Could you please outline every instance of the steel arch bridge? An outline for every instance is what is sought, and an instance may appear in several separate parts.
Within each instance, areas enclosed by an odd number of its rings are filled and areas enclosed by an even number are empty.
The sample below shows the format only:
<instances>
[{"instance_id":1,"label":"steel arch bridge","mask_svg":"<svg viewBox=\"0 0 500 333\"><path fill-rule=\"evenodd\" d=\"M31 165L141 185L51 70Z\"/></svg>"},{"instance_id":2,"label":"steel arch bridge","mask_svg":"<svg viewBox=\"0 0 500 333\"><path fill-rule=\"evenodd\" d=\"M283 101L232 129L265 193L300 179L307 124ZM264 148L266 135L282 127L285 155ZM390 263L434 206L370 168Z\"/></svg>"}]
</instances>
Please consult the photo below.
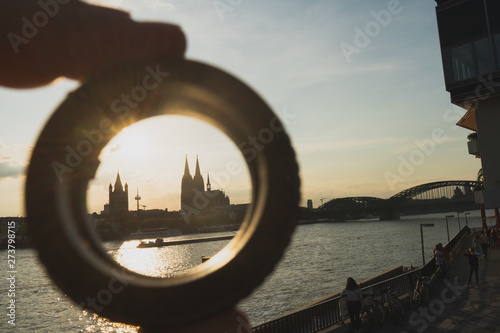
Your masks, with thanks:
<instances>
[{"instance_id":1,"label":"steel arch bridge","mask_svg":"<svg viewBox=\"0 0 500 333\"><path fill-rule=\"evenodd\" d=\"M327 202L318 208L319 209L327 210L330 209L343 209L350 208L348 209L357 208L371 208L376 207L382 202L386 200L375 197L363 196L358 197L345 197L341 198L333 199Z\"/></svg>"},{"instance_id":2,"label":"steel arch bridge","mask_svg":"<svg viewBox=\"0 0 500 333\"><path fill-rule=\"evenodd\" d=\"M421 213L425 211L431 212L441 209L452 209L474 205L474 201L473 188L477 186L480 182L474 181L458 180L460 181L443 181L427 183L412 187L398 193L387 199L365 196L337 198L329 201L318 207L317 211L322 215L339 220L363 218L372 215L379 216L380 219L397 219L400 213Z\"/></svg>"},{"instance_id":3,"label":"steel arch bridge","mask_svg":"<svg viewBox=\"0 0 500 333\"><path fill-rule=\"evenodd\" d=\"M466 196L470 195L475 187L480 183L476 181L470 181L461 180L457 181L444 181L434 182L418 185L402 191L392 196L389 200L406 199L436 199L445 197L450 198L456 196L458 192L454 193L458 187L465 197Z\"/></svg>"},{"instance_id":4,"label":"steel arch bridge","mask_svg":"<svg viewBox=\"0 0 500 333\"><path fill-rule=\"evenodd\" d=\"M387 208L388 200L375 197L363 196L357 197L347 197L334 199L329 201L318 208L324 215L337 221L360 219L368 217L377 216L383 219L392 219L393 214L387 212Z\"/></svg>"}]
</instances>

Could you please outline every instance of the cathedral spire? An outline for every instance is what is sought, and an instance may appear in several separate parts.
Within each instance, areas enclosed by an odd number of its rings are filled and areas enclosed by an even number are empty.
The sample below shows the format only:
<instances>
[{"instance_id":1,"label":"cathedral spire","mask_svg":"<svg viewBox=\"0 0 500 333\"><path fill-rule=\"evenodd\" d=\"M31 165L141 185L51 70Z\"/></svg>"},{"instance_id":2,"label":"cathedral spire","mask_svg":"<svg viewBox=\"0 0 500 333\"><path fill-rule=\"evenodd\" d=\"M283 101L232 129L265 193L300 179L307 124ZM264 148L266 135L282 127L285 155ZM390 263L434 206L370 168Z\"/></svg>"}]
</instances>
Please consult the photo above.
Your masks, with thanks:
<instances>
[{"instance_id":1,"label":"cathedral spire","mask_svg":"<svg viewBox=\"0 0 500 333\"><path fill-rule=\"evenodd\" d=\"M187 158L187 154L186 153L185 164L184 176L188 175L191 176L190 174L188 162Z\"/></svg>"},{"instance_id":2,"label":"cathedral spire","mask_svg":"<svg viewBox=\"0 0 500 333\"><path fill-rule=\"evenodd\" d=\"M207 191L210 192L211 190L211 185L209 177L209 173L207 171Z\"/></svg>"},{"instance_id":3,"label":"cathedral spire","mask_svg":"<svg viewBox=\"0 0 500 333\"><path fill-rule=\"evenodd\" d=\"M200 171L199 161L198 160L198 155L196 158L196 163L195 174L193 178L193 188L202 193L204 192L204 181Z\"/></svg>"},{"instance_id":4,"label":"cathedral spire","mask_svg":"<svg viewBox=\"0 0 500 333\"><path fill-rule=\"evenodd\" d=\"M117 173L117 177L115 183L114 189L115 191L120 190L118 191L123 191L123 186L121 182L119 171Z\"/></svg>"},{"instance_id":5,"label":"cathedral spire","mask_svg":"<svg viewBox=\"0 0 500 333\"><path fill-rule=\"evenodd\" d=\"M198 159L198 154L196 157L196 167L195 176L199 175L200 177L201 175Z\"/></svg>"}]
</instances>

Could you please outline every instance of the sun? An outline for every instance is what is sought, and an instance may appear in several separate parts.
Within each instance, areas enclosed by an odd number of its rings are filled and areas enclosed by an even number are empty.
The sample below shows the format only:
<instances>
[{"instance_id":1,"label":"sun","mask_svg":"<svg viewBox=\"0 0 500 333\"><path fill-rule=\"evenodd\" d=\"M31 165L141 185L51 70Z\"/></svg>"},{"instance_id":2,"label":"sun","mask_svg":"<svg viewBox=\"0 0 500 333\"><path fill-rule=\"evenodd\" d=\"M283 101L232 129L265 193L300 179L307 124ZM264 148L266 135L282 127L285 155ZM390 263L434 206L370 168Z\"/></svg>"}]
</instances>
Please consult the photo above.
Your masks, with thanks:
<instances>
[{"instance_id":1,"label":"sun","mask_svg":"<svg viewBox=\"0 0 500 333\"><path fill-rule=\"evenodd\" d=\"M185 169L185 162L188 157L193 176L195 171L195 161L198 155L203 177L210 175L212 189L220 189L230 195L234 203L246 203L250 201L251 184L245 160L235 144L220 130L200 120L184 116L174 115L166 115L142 120L122 130L104 148L99 157L99 165L94 178L89 187L88 205L91 211L101 211L109 196L109 183L114 184L118 171L124 185L126 181L130 188L129 205L133 205L135 193L139 189L144 204L150 209L163 209L167 207L172 210L178 210L181 180Z\"/></svg>"},{"instance_id":2,"label":"sun","mask_svg":"<svg viewBox=\"0 0 500 333\"><path fill-rule=\"evenodd\" d=\"M108 143L103 154L106 156L113 156L114 158L139 159L145 158L147 156L152 153L152 140L147 130L147 129L136 126L132 126L124 129Z\"/></svg>"}]
</instances>

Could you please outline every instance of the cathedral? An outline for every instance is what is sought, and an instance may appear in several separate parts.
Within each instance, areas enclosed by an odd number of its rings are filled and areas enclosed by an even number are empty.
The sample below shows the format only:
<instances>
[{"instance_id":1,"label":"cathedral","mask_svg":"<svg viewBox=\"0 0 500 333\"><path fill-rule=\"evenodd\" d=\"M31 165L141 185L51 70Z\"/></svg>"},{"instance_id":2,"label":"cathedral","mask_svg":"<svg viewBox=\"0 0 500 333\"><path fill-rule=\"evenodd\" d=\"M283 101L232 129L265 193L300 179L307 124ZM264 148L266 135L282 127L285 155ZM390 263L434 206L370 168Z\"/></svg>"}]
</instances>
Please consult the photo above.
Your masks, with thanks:
<instances>
[{"instance_id":1,"label":"cathedral","mask_svg":"<svg viewBox=\"0 0 500 333\"><path fill-rule=\"evenodd\" d=\"M198 156L196 159L195 175L191 177L187 157L186 155L184 174L182 178L181 189L181 211L192 211L194 210L199 211L221 206L229 206L230 202L229 198L222 190L212 190L208 173L207 178L206 191L205 189L204 180L201 174L198 160Z\"/></svg>"},{"instance_id":2,"label":"cathedral","mask_svg":"<svg viewBox=\"0 0 500 333\"><path fill-rule=\"evenodd\" d=\"M127 183L123 186L121 181L119 172L118 172L114 187L114 191L112 186L110 182L109 189L109 203L107 208L105 204L105 211L108 211L110 214L115 215L127 213L129 209L128 200L128 185Z\"/></svg>"}]
</instances>

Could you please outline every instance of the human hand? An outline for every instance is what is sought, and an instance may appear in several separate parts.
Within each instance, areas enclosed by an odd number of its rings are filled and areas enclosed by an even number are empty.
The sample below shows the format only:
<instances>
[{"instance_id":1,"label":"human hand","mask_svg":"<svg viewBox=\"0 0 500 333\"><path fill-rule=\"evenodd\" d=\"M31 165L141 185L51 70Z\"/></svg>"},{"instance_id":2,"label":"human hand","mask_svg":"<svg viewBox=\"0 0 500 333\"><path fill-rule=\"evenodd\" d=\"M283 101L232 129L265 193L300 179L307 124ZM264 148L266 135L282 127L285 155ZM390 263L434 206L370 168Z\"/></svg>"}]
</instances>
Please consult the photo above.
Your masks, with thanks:
<instances>
[{"instance_id":1,"label":"human hand","mask_svg":"<svg viewBox=\"0 0 500 333\"><path fill-rule=\"evenodd\" d=\"M49 0L41 2L36 0L25 0L21 1L1 1L0 6L0 34L7 37L0 40L0 86L15 88L29 88L45 85L60 77L64 77L82 81L103 71L129 62L159 60L166 61L179 59L183 57L186 47L186 40L182 31L178 26L162 23L132 21L127 13L114 9L91 5L75 0ZM170 330L164 330L141 328L140 333L191 333L250 332L251 328L245 315L237 309L233 309L202 322Z\"/></svg>"},{"instance_id":2,"label":"human hand","mask_svg":"<svg viewBox=\"0 0 500 333\"><path fill-rule=\"evenodd\" d=\"M3 37L0 42L0 85L15 88L29 88L45 85L62 76L81 81L104 70L130 62L145 60L161 60L165 61L182 58L186 48L186 38L178 26L161 23L132 21L127 13L117 10L88 4L74 0L50 0L42 2L31 0L22 1L3 1L0 5L0 32Z\"/></svg>"},{"instance_id":3,"label":"human hand","mask_svg":"<svg viewBox=\"0 0 500 333\"><path fill-rule=\"evenodd\" d=\"M242 312L235 308L202 322L175 329L169 330L153 329L141 328L138 333L215 333L251 333L251 327L246 317Z\"/></svg>"}]
</instances>

